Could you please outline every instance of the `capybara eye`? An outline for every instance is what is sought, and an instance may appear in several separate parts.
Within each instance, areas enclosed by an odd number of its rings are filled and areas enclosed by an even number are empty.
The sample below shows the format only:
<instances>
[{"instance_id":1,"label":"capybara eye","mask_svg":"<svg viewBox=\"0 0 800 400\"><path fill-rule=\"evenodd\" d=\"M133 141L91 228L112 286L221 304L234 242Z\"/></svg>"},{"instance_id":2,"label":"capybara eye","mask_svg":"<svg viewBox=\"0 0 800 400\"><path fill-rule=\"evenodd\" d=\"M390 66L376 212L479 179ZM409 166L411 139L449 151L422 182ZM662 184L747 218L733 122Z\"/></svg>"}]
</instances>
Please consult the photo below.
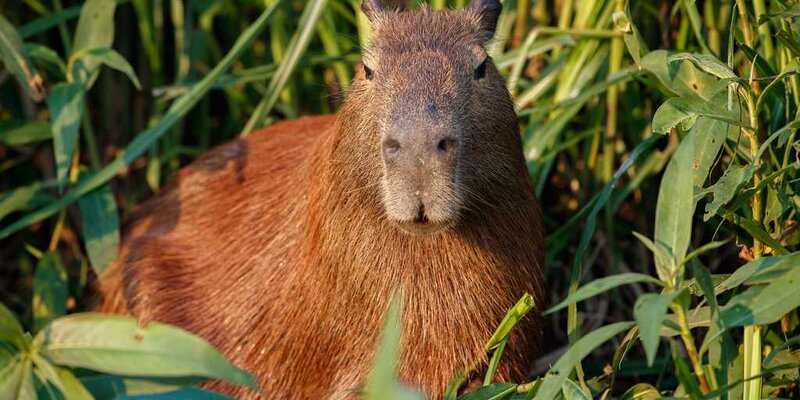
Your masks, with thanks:
<instances>
[{"instance_id":1,"label":"capybara eye","mask_svg":"<svg viewBox=\"0 0 800 400\"><path fill-rule=\"evenodd\" d=\"M373 70L368 67L365 65L362 67L364 68L365 76L368 80L373 80L374 76Z\"/></svg>"},{"instance_id":2,"label":"capybara eye","mask_svg":"<svg viewBox=\"0 0 800 400\"><path fill-rule=\"evenodd\" d=\"M474 71L474 76L475 80L479 80L485 77L486 71L486 67L488 59L487 57Z\"/></svg>"}]
</instances>

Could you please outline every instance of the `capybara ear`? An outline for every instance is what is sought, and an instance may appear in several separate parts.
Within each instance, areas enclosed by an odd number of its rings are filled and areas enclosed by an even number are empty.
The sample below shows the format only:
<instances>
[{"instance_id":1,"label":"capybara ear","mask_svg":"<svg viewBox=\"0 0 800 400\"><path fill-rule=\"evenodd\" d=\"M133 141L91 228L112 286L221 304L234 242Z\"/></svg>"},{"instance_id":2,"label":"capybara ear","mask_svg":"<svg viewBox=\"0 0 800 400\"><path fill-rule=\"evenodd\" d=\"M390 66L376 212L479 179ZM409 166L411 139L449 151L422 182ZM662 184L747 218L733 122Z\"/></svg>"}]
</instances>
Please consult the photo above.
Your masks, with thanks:
<instances>
[{"instance_id":1,"label":"capybara ear","mask_svg":"<svg viewBox=\"0 0 800 400\"><path fill-rule=\"evenodd\" d=\"M375 23L376 19L387 10L383 0L363 0L361 4L361 9L370 21L370 22Z\"/></svg>"},{"instance_id":2,"label":"capybara ear","mask_svg":"<svg viewBox=\"0 0 800 400\"><path fill-rule=\"evenodd\" d=\"M502 3L498 0L472 0L467 10L479 18L481 28L484 33L484 41L487 41L493 37L496 27L498 19L502 11Z\"/></svg>"}]
</instances>

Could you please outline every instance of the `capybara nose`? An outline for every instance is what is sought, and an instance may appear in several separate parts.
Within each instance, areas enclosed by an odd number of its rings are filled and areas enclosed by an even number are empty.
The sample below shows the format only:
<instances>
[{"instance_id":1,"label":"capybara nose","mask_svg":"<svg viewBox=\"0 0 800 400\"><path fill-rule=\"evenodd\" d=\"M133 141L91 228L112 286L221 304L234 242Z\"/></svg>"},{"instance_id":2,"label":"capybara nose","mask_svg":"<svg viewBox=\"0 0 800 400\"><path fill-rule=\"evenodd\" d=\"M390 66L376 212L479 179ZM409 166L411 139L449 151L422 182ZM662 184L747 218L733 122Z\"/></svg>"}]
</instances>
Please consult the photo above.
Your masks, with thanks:
<instances>
[{"instance_id":1,"label":"capybara nose","mask_svg":"<svg viewBox=\"0 0 800 400\"><path fill-rule=\"evenodd\" d=\"M443 164L449 165L455 162L458 149L458 142L455 136L449 133L439 134L417 135L409 134L387 135L382 144L384 158L388 165L405 164L417 165L423 168L426 164L430 167L439 167Z\"/></svg>"}]
</instances>

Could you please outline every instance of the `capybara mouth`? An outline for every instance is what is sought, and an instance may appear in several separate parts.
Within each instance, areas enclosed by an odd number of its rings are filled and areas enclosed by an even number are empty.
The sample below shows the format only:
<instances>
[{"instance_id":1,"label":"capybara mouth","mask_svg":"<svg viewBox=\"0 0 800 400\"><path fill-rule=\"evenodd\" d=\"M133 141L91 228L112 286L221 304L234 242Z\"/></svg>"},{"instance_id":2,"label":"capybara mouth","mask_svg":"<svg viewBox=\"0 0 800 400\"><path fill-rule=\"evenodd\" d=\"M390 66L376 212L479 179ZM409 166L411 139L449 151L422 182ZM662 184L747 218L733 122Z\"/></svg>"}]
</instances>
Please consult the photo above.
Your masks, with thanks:
<instances>
[{"instance_id":1,"label":"capybara mouth","mask_svg":"<svg viewBox=\"0 0 800 400\"><path fill-rule=\"evenodd\" d=\"M412 235L417 235L417 236L434 234L444 230L450 226L450 224L445 222L433 222L425 218L421 220L417 219L412 221L396 221L395 224L400 230Z\"/></svg>"}]
</instances>

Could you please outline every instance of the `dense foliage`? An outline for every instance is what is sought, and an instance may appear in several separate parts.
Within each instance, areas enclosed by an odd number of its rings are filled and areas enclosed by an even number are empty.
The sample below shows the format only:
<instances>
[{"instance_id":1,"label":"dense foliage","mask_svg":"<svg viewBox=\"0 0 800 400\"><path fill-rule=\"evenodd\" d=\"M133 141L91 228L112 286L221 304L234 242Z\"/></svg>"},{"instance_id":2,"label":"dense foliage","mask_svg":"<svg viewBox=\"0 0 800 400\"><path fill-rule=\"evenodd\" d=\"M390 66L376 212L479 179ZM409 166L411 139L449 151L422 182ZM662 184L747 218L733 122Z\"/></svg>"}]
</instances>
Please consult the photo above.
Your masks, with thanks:
<instances>
[{"instance_id":1,"label":"dense foliage","mask_svg":"<svg viewBox=\"0 0 800 400\"><path fill-rule=\"evenodd\" d=\"M547 308L524 296L486 346L490 360L484 386L463 399L724 398L800 397L800 324L797 309L800 304L800 137L800 4L794 0L506 0L490 52L516 102L530 176L542 201L547 223L548 343L528 382L496 383L491 380L513 323L534 307ZM92 281L116 257L121 220L162 186L177 170L213 145L280 119L335 111L348 87L361 44L369 38L369 27L355 0L196 0L3 0L0 11L0 304L0 398L98 398L174 391L172 399L214 395L187 386L210 377L253 386L252 378L226 361L212 346L182 330L154 323L145 327L128 318L86 313ZM370 398L416 398L414 391L394 383L392 366L402 305L393 301L374 373L365 388ZM467 0L430 0L430 7L463 7ZM451 399L468 371L454 371Z\"/></svg>"}]
</instances>

